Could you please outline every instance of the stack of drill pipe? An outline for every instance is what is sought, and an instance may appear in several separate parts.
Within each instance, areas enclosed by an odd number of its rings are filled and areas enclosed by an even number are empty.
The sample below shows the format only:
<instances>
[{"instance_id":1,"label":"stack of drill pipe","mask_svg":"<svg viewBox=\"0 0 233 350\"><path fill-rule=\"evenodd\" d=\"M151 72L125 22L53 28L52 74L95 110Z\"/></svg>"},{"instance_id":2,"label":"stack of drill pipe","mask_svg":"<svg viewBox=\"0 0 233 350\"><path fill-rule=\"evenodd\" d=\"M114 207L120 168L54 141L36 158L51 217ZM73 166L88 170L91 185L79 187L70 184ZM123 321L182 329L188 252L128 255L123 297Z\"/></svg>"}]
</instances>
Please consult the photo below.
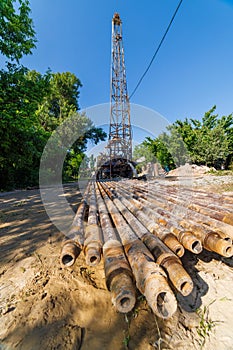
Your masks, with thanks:
<instances>
[{"instance_id":1,"label":"stack of drill pipe","mask_svg":"<svg viewBox=\"0 0 233 350\"><path fill-rule=\"evenodd\" d=\"M172 232L178 234L178 236L185 248L195 253L199 254L201 250L200 247L202 244L204 248L208 250L213 251L223 256L228 257L232 256L232 244L230 240L226 240L225 237L221 237L218 232L214 231L202 224L193 223L193 220L189 218L187 219L183 219L176 217L168 211L160 208L154 207L154 209L146 209L147 214L152 217L156 220L155 211L161 216L157 218L159 222L163 220L166 226L170 228ZM143 199L142 199L145 204L149 202ZM196 236L196 241L191 238ZM185 228L189 231L184 231ZM200 243L197 242L197 238L198 240ZM151 205L150 208L153 208Z\"/></svg>"},{"instance_id":2,"label":"stack of drill pipe","mask_svg":"<svg viewBox=\"0 0 233 350\"><path fill-rule=\"evenodd\" d=\"M213 251L223 256L228 257L232 256L233 251L232 246L232 242L227 238L232 237L233 233L232 227L228 224L221 222L220 221L199 213L189 208L191 205L187 202L186 198L180 199L176 197L169 192L164 191L160 191L160 187L155 190L152 186L150 189L150 193L145 193L145 187L143 192L142 190L142 186L140 186L140 191L136 190L136 193L144 198L148 198L152 203L158 207L161 207L157 211L168 217L172 216L168 211L172 211L175 204L179 211L185 213L186 219L177 217L177 221L182 227L191 231L198 238L199 238L204 248L208 250ZM195 225L193 223L193 218L198 218L200 222L206 223L211 227L215 230L206 227L200 223ZM216 230L217 227L220 230ZM162 211L161 206L163 209Z\"/></svg>"},{"instance_id":3,"label":"stack of drill pipe","mask_svg":"<svg viewBox=\"0 0 233 350\"><path fill-rule=\"evenodd\" d=\"M196 236L202 234L202 240L205 241L204 246L206 249L214 251L221 255L228 257L232 255L232 247L233 229L231 225L222 221L222 218L226 217L226 213L215 212L212 210L205 210L204 206L201 210L197 210L201 206L190 203L186 200L185 201L186 197L182 197L182 194L178 193L181 198L181 200L178 196L172 195L169 193L157 191L156 194L161 198L168 198L169 202L176 204L176 206L182 208L182 207L186 208L185 212L187 220L190 224L194 218L200 226L201 225L204 228L197 229ZM181 225L186 228L188 227L188 222L185 223L186 220L182 220ZM206 225L209 227L208 239L206 236L208 230L207 229ZM172 204L168 205L168 207L171 211ZM202 231L202 233L199 232Z\"/></svg>"},{"instance_id":4,"label":"stack of drill pipe","mask_svg":"<svg viewBox=\"0 0 233 350\"><path fill-rule=\"evenodd\" d=\"M207 200L199 199L192 198L192 202L190 203L186 202L187 208L193 210L217 220L228 224L233 225L233 214L227 210L223 208L209 208L208 205L208 198L207 196ZM169 195L170 200L178 204L185 202L187 199L186 193L182 192L184 191L179 191L178 196L177 193L170 187L166 189L166 191L161 188L158 192L159 195Z\"/></svg>"},{"instance_id":5,"label":"stack of drill pipe","mask_svg":"<svg viewBox=\"0 0 233 350\"><path fill-rule=\"evenodd\" d=\"M136 294L135 287L133 282L133 278L132 271L130 267L122 246L119 239L116 235L116 230L113 226L111 221L105 204L100 194L98 187L96 183L96 192L99 215L100 215L100 222L103 234L103 238L104 242L103 247L103 256L105 275L106 285L112 296L112 300L113 304L119 312L126 313L132 310L135 304L136 300Z\"/></svg>"},{"instance_id":6,"label":"stack of drill pipe","mask_svg":"<svg viewBox=\"0 0 233 350\"><path fill-rule=\"evenodd\" d=\"M185 296L191 293L193 286L192 280L183 267L179 258L157 237L149 232L146 228L129 210L122 202L122 198L118 194L116 198L112 194L113 201L119 211L137 235L143 242L148 248L153 255L157 263L164 268L167 273L169 278L174 286L179 292Z\"/></svg>"},{"instance_id":7,"label":"stack of drill pipe","mask_svg":"<svg viewBox=\"0 0 233 350\"><path fill-rule=\"evenodd\" d=\"M83 248L86 260L87 265L92 266L98 265L101 259L102 245L102 236L100 227L98 223L97 207L96 198L95 187L93 182L91 182L88 200L89 207L88 218L87 224L85 228L85 233L84 248Z\"/></svg>"},{"instance_id":8,"label":"stack of drill pipe","mask_svg":"<svg viewBox=\"0 0 233 350\"><path fill-rule=\"evenodd\" d=\"M83 248L84 244L84 218L87 207L86 197L89 191L89 185L88 185L83 197L81 204L79 206L71 226L69 231L67 234L66 239L62 246L60 257L60 262L63 267L68 267L73 266L75 262L80 253Z\"/></svg>"},{"instance_id":9,"label":"stack of drill pipe","mask_svg":"<svg viewBox=\"0 0 233 350\"><path fill-rule=\"evenodd\" d=\"M123 192L123 194L121 198L121 200L130 210L143 224L143 225L147 227L148 231L154 234L160 238L174 253L180 257L182 257L183 256L185 251L183 245L177 240L176 236L172 233L165 227L161 226L147 216L143 211L143 207L141 203L139 201ZM118 186L118 190L121 194L122 193L122 189Z\"/></svg>"},{"instance_id":10,"label":"stack of drill pipe","mask_svg":"<svg viewBox=\"0 0 233 350\"><path fill-rule=\"evenodd\" d=\"M153 256L145 245L137 236L127 223L115 205L102 188L101 194L102 193L105 203L118 232L133 273L136 283L138 289L146 298L149 305L154 313L158 316L163 318L167 318L172 316L176 310L177 304L175 297L168 284L167 277L164 271L154 260Z\"/></svg>"},{"instance_id":11,"label":"stack of drill pipe","mask_svg":"<svg viewBox=\"0 0 233 350\"><path fill-rule=\"evenodd\" d=\"M203 191L199 189L195 189L195 191L191 188L182 188L182 192L188 193L192 192L192 195L200 199L204 199L206 198L215 202L215 203L219 203L220 205L224 207L229 207L227 208L232 209L233 199L233 195L228 195L230 194L224 195L215 193L211 193L206 191ZM171 186L167 186L166 184L166 187L173 187ZM161 184L162 186L164 185L162 184Z\"/></svg>"},{"instance_id":12,"label":"stack of drill pipe","mask_svg":"<svg viewBox=\"0 0 233 350\"><path fill-rule=\"evenodd\" d=\"M175 203L177 208L180 212L184 212L187 218L195 218L196 221L211 227L220 235L220 237L229 241L229 238L233 238L233 233L232 226L223 222L219 221L208 216L197 212L188 208L188 204L187 199L182 201L179 201L179 205L177 201L178 200L176 200L166 193L163 195L164 199L157 197L161 197L161 194L158 189L154 194L148 194L149 197L150 195L150 201L157 205L159 207L172 211ZM167 202L170 201L170 203Z\"/></svg>"},{"instance_id":13,"label":"stack of drill pipe","mask_svg":"<svg viewBox=\"0 0 233 350\"><path fill-rule=\"evenodd\" d=\"M193 253L198 254L202 251L202 245L200 240L191 232L186 230L177 223L177 219L174 215L170 214L169 218L165 218L159 207L153 205L150 201L143 198L137 195L137 198L142 204L141 208L144 212L147 215L157 223L162 226L166 227L175 235L178 240L185 248ZM131 195L128 191L128 197Z\"/></svg>"}]
</instances>

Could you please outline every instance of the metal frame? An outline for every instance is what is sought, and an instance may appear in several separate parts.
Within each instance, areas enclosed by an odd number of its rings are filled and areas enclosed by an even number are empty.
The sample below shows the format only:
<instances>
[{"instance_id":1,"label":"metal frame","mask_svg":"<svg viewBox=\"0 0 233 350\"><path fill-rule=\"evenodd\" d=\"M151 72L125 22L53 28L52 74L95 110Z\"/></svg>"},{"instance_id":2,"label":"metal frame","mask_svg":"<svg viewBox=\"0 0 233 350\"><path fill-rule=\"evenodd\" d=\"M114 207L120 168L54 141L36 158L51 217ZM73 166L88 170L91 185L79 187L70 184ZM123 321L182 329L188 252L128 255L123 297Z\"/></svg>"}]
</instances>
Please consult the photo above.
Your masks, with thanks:
<instances>
[{"instance_id":1,"label":"metal frame","mask_svg":"<svg viewBox=\"0 0 233 350\"><path fill-rule=\"evenodd\" d=\"M111 97L110 124L108 145L110 160L118 158L123 158L128 160L132 160L132 134L130 118L130 105L127 90L126 73L125 69L124 52L122 37L122 22L118 13L115 13L112 20L112 50L111 73Z\"/></svg>"}]
</instances>

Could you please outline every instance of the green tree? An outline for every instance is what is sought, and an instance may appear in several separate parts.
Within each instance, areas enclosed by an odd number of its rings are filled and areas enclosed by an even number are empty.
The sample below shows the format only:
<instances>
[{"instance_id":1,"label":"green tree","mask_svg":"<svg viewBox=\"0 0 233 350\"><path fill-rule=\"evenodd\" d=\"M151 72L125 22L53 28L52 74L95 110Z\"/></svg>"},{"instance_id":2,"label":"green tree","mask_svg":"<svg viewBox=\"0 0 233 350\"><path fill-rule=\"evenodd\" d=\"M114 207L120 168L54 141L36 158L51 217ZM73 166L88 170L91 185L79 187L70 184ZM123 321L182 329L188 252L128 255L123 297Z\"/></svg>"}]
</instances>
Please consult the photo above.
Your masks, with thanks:
<instances>
[{"instance_id":1,"label":"green tree","mask_svg":"<svg viewBox=\"0 0 233 350\"><path fill-rule=\"evenodd\" d=\"M62 122L78 110L78 105L77 99L79 93L78 89L81 84L77 78L71 73L53 74L49 71L43 75L35 71L30 71L24 67L8 64L8 70L0 70L0 136L1 140L0 147L0 180L1 188L24 187L38 184L38 174L41 154L45 145L53 130ZM67 150L68 154L64 166L64 175L68 169L68 163L70 168L78 165L77 160L81 160L89 139L96 144L107 136L102 129L96 128L90 120L85 116L80 116L76 126L67 124L66 125L67 130L65 136L68 141L70 132L71 135L76 127L77 129L77 134L80 135L70 150ZM60 103L59 108L63 111L56 115L54 107L54 102L55 98ZM57 148L54 157L59 157L59 148ZM44 106L46 102L46 114ZM62 85L57 83L62 81ZM81 154L81 158L77 155Z\"/></svg>"},{"instance_id":2,"label":"green tree","mask_svg":"<svg viewBox=\"0 0 233 350\"><path fill-rule=\"evenodd\" d=\"M12 62L7 64L6 69L0 70L0 183L1 189L34 185L38 183L38 177L40 158L44 147L52 132L69 117L78 111L79 107L78 103L79 91L81 84L80 80L73 74L69 72L61 73L53 73L49 71L43 75L35 71L31 71L24 67L19 65L19 61L24 55L31 54L36 42L35 33L30 15L29 0L1 0L0 5L0 53ZM67 150L68 154L64 169L64 173L68 170L67 164L69 160L69 166L78 167L84 155L83 153L89 140L97 143L107 135L101 129L95 127L87 117L80 116L78 128L84 131L71 148ZM55 155L59 158L59 146ZM67 126L67 136L69 133L69 126ZM13 64L14 60L18 65Z\"/></svg>"},{"instance_id":3,"label":"green tree","mask_svg":"<svg viewBox=\"0 0 233 350\"><path fill-rule=\"evenodd\" d=\"M155 139L154 140L149 137L143 142L146 144L149 149L156 157L158 161L164 169L165 168L169 168L169 170L173 169L175 167L175 163L171 153L170 152L166 144L165 136L164 133L160 135Z\"/></svg>"},{"instance_id":4,"label":"green tree","mask_svg":"<svg viewBox=\"0 0 233 350\"><path fill-rule=\"evenodd\" d=\"M0 182L2 187L7 187L18 186L20 181L25 185L27 182L30 186L34 181L35 170L39 165L39 158L44 145L48 136L46 132L42 127L36 116L36 112L38 105L42 100L47 91L47 76L38 75L36 81L29 78L28 71L25 67L19 67L8 63L8 70L0 70L0 137L1 141L0 146Z\"/></svg>"},{"instance_id":5,"label":"green tree","mask_svg":"<svg viewBox=\"0 0 233 350\"><path fill-rule=\"evenodd\" d=\"M59 73L50 73L49 86L49 93L45 95L43 100L38 109L37 114L43 126L46 131L53 131L59 125L69 116L76 112L79 108L78 101L79 93L79 89L82 85L79 79L73 74L69 72Z\"/></svg>"},{"instance_id":6,"label":"green tree","mask_svg":"<svg viewBox=\"0 0 233 350\"><path fill-rule=\"evenodd\" d=\"M30 13L29 0L1 0L0 5L0 52L5 56L12 61L19 62L23 55L31 54L36 42L35 33L33 26L33 20L29 17Z\"/></svg>"},{"instance_id":7,"label":"green tree","mask_svg":"<svg viewBox=\"0 0 233 350\"><path fill-rule=\"evenodd\" d=\"M224 164L228 166L233 153L233 120L232 115L226 116L219 118L218 114L214 114L217 106L213 106L209 111L204 114L202 120L190 119L191 120L185 119L184 122L177 120L173 125L181 136L188 150L192 162L200 165L203 164L211 166L221 167Z\"/></svg>"}]
</instances>

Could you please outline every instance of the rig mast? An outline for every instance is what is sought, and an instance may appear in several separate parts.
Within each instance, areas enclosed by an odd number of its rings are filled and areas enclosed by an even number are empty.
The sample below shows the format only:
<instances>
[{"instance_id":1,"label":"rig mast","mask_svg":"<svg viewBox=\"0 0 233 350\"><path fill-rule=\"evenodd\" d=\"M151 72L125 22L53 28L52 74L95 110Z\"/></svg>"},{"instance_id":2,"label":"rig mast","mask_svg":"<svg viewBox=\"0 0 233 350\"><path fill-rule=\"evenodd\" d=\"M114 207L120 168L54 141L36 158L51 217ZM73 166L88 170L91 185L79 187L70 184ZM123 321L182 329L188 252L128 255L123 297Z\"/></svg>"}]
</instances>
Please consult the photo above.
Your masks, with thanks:
<instances>
[{"instance_id":1,"label":"rig mast","mask_svg":"<svg viewBox=\"0 0 233 350\"><path fill-rule=\"evenodd\" d=\"M132 134L130 118L130 106L127 89L126 75L124 57L124 51L122 37L122 22L118 13L115 13L112 20L112 46L111 69L111 110L108 146L109 150L110 162L114 159L124 159L128 161L132 161Z\"/></svg>"}]
</instances>

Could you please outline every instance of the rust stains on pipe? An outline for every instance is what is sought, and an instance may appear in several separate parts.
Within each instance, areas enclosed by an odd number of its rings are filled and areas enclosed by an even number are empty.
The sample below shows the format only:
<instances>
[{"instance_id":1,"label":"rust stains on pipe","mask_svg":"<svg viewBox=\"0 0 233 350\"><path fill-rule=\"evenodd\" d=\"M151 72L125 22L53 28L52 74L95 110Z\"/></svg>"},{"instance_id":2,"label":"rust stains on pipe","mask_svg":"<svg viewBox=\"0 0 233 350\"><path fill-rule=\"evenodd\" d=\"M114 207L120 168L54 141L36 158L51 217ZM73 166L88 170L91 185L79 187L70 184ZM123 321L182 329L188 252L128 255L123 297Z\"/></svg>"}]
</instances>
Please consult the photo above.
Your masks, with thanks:
<instances>
[{"instance_id":1,"label":"rust stains on pipe","mask_svg":"<svg viewBox=\"0 0 233 350\"><path fill-rule=\"evenodd\" d=\"M97 183L95 187L96 191L96 195L99 213L100 215L100 221L103 233L104 242L103 247L103 256L105 275L106 286L111 293L112 299L113 304L119 312L126 313L132 310L135 304L136 300L136 292L135 287L133 281L133 276L132 271L127 260L122 246L119 239L117 241L116 231L113 227L107 209L103 200L100 193Z\"/></svg>"},{"instance_id":2,"label":"rust stains on pipe","mask_svg":"<svg viewBox=\"0 0 233 350\"><path fill-rule=\"evenodd\" d=\"M76 214L67 236L70 240L74 240L79 247L82 248L84 244L84 218L85 212L87 208L87 203L85 199L84 198L79 206Z\"/></svg>"},{"instance_id":3,"label":"rust stains on pipe","mask_svg":"<svg viewBox=\"0 0 233 350\"><path fill-rule=\"evenodd\" d=\"M86 261L87 265L92 266L98 265L100 261L101 257L102 247L101 230L98 224L97 207L95 190L94 185L94 183L91 183L90 189L89 202L89 209L87 226L86 226L85 230L84 253L86 257Z\"/></svg>"},{"instance_id":4,"label":"rust stains on pipe","mask_svg":"<svg viewBox=\"0 0 233 350\"><path fill-rule=\"evenodd\" d=\"M77 211L71 226L66 238L62 245L62 248L60 256L60 262L62 267L68 267L73 266L81 251L83 247L84 243L84 223L83 225L84 220L85 212L87 208L86 196L89 190L89 185L88 185L81 203L80 204Z\"/></svg>"},{"instance_id":5,"label":"rust stains on pipe","mask_svg":"<svg viewBox=\"0 0 233 350\"><path fill-rule=\"evenodd\" d=\"M104 194L104 199L109 212L120 236L124 249L135 278L137 287L141 293L145 296L149 305L157 316L164 318L168 318L172 316L176 310L177 306L176 299L169 286L166 278L166 274L158 264L156 264L152 255L142 241L138 239L135 233L129 226L114 204L108 196ZM105 188L107 187L102 183L101 185Z\"/></svg>"},{"instance_id":6,"label":"rust stains on pipe","mask_svg":"<svg viewBox=\"0 0 233 350\"><path fill-rule=\"evenodd\" d=\"M60 256L60 262L63 267L69 267L73 265L74 265L75 262L81 251L81 248L72 240L68 240L63 244Z\"/></svg>"},{"instance_id":7,"label":"rust stains on pipe","mask_svg":"<svg viewBox=\"0 0 233 350\"><path fill-rule=\"evenodd\" d=\"M191 220L180 220L180 224L184 227L192 230L195 234L201 241L205 249L216 252L217 253L223 256L227 257L231 257L233 254L233 249L231 241L226 240L220 237L218 233L214 231L204 227L201 225L196 223Z\"/></svg>"},{"instance_id":8,"label":"rust stains on pipe","mask_svg":"<svg viewBox=\"0 0 233 350\"><path fill-rule=\"evenodd\" d=\"M154 234L160 238L174 253L180 257L184 255L184 248L182 245L172 233L164 227L162 227L147 216L143 211L143 204L133 198L131 198L128 196L119 195L120 200L137 218L148 230L150 232ZM121 193L120 190L119 193Z\"/></svg>"},{"instance_id":9,"label":"rust stains on pipe","mask_svg":"<svg viewBox=\"0 0 233 350\"><path fill-rule=\"evenodd\" d=\"M140 245L132 244L130 246L126 245L125 249L130 259L132 254L135 258L131 260L131 265L136 280L137 286L140 292L145 296L148 303L151 308L156 315L164 319L170 318L175 312L177 308L177 303L175 297L168 284L165 272L163 270L159 265L152 261L145 259L145 256L142 251Z\"/></svg>"},{"instance_id":10,"label":"rust stains on pipe","mask_svg":"<svg viewBox=\"0 0 233 350\"><path fill-rule=\"evenodd\" d=\"M233 238L233 231L231 226L233 225L233 214L224 211L220 212L215 211L211 209L194 203L190 203L183 197L182 199L182 194L176 195L170 193L162 192L158 190L156 193L157 196L161 197L160 202L162 197L174 204L182 210L182 208L187 208L186 211L188 215L195 215L195 217L202 215L202 220L210 222L209 226L218 227L220 231ZM171 211L171 204L167 204L167 209ZM155 196L155 190L152 189L152 196Z\"/></svg>"},{"instance_id":11,"label":"rust stains on pipe","mask_svg":"<svg viewBox=\"0 0 233 350\"><path fill-rule=\"evenodd\" d=\"M232 226L207 215L190 209L192 205L185 199L187 198L179 199L182 198L182 194L179 193L179 197L172 194L170 192L160 191L160 186L156 192L154 188L150 188L150 194L146 193L152 203L157 204L160 212L163 210L172 211L174 203L175 204L178 212L185 212L187 218L187 222L185 226L184 225L184 220L182 220L182 225L181 224L179 216L177 218L177 223L191 231L195 236L201 240L197 233L195 228L191 229L191 227L188 223L194 219L196 220L199 225L205 226L209 226L209 231L211 227L219 234L219 238L222 238L230 244L230 239L228 238L233 238L233 233ZM227 250L227 254L230 254L231 249L226 247L226 250L223 247L223 254ZM222 250L218 248L218 253ZM223 242L222 245L226 245Z\"/></svg>"},{"instance_id":12,"label":"rust stains on pipe","mask_svg":"<svg viewBox=\"0 0 233 350\"><path fill-rule=\"evenodd\" d=\"M184 254L185 250L183 246L181 244L173 234L168 232L168 233L164 236L163 241L178 257L182 257Z\"/></svg>"},{"instance_id":13,"label":"rust stains on pipe","mask_svg":"<svg viewBox=\"0 0 233 350\"><path fill-rule=\"evenodd\" d=\"M138 236L148 248L151 252L155 259L157 263L163 267L167 272L170 279L173 284L183 295L187 295L191 292L193 288L193 284L191 278L187 273L182 266L180 261L176 255L157 237L149 232L146 228L128 209L118 198L113 198L114 203L127 222Z\"/></svg>"},{"instance_id":14,"label":"rust stains on pipe","mask_svg":"<svg viewBox=\"0 0 233 350\"><path fill-rule=\"evenodd\" d=\"M152 219L159 224L168 228L172 234L176 236L177 240L187 249L193 253L198 254L202 251L202 247L201 242L193 233L189 231L185 231L178 223L177 218L169 212L164 209L158 208L146 200L141 198L141 202L144 204L142 210Z\"/></svg>"},{"instance_id":15,"label":"rust stains on pipe","mask_svg":"<svg viewBox=\"0 0 233 350\"><path fill-rule=\"evenodd\" d=\"M135 292L135 288L131 277L129 276L124 272L119 272L113 279L111 283L111 289L110 289L112 297L112 302L115 307L116 307L117 311L123 313L127 313L131 311L135 305L136 299Z\"/></svg>"},{"instance_id":16,"label":"rust stains on pipe","mask_svg":"<svg viewBox=\"0 0 233 350\"><path fill-rule=\"evenodd\" d=\"M105 278L107 287L110 291L112 296L112 302L118 311L122 313L126 313L132 310L135 304L136 300L136 292L135 287L133 283L133 278L132 271L125 256L121 243L118 241L108 240L103 246L103 255L105 274Z\"/></svg>"},{"instance_id":17,"label":"rust stains on pipe","mask_svg":"<svg viewBox=\"0 0 233 350\"><path fill-rule=\"evenodd\" d=\"M191 293L193 287L193 283L191 278L188 274L183 267L179 258L164 244L156 237L148 232L147 234L142 237L143 242L149 249L155 258L157 263L163 267L167 273L172 283L179 292L185 296Z\"/></svg>"}]
</instances>

